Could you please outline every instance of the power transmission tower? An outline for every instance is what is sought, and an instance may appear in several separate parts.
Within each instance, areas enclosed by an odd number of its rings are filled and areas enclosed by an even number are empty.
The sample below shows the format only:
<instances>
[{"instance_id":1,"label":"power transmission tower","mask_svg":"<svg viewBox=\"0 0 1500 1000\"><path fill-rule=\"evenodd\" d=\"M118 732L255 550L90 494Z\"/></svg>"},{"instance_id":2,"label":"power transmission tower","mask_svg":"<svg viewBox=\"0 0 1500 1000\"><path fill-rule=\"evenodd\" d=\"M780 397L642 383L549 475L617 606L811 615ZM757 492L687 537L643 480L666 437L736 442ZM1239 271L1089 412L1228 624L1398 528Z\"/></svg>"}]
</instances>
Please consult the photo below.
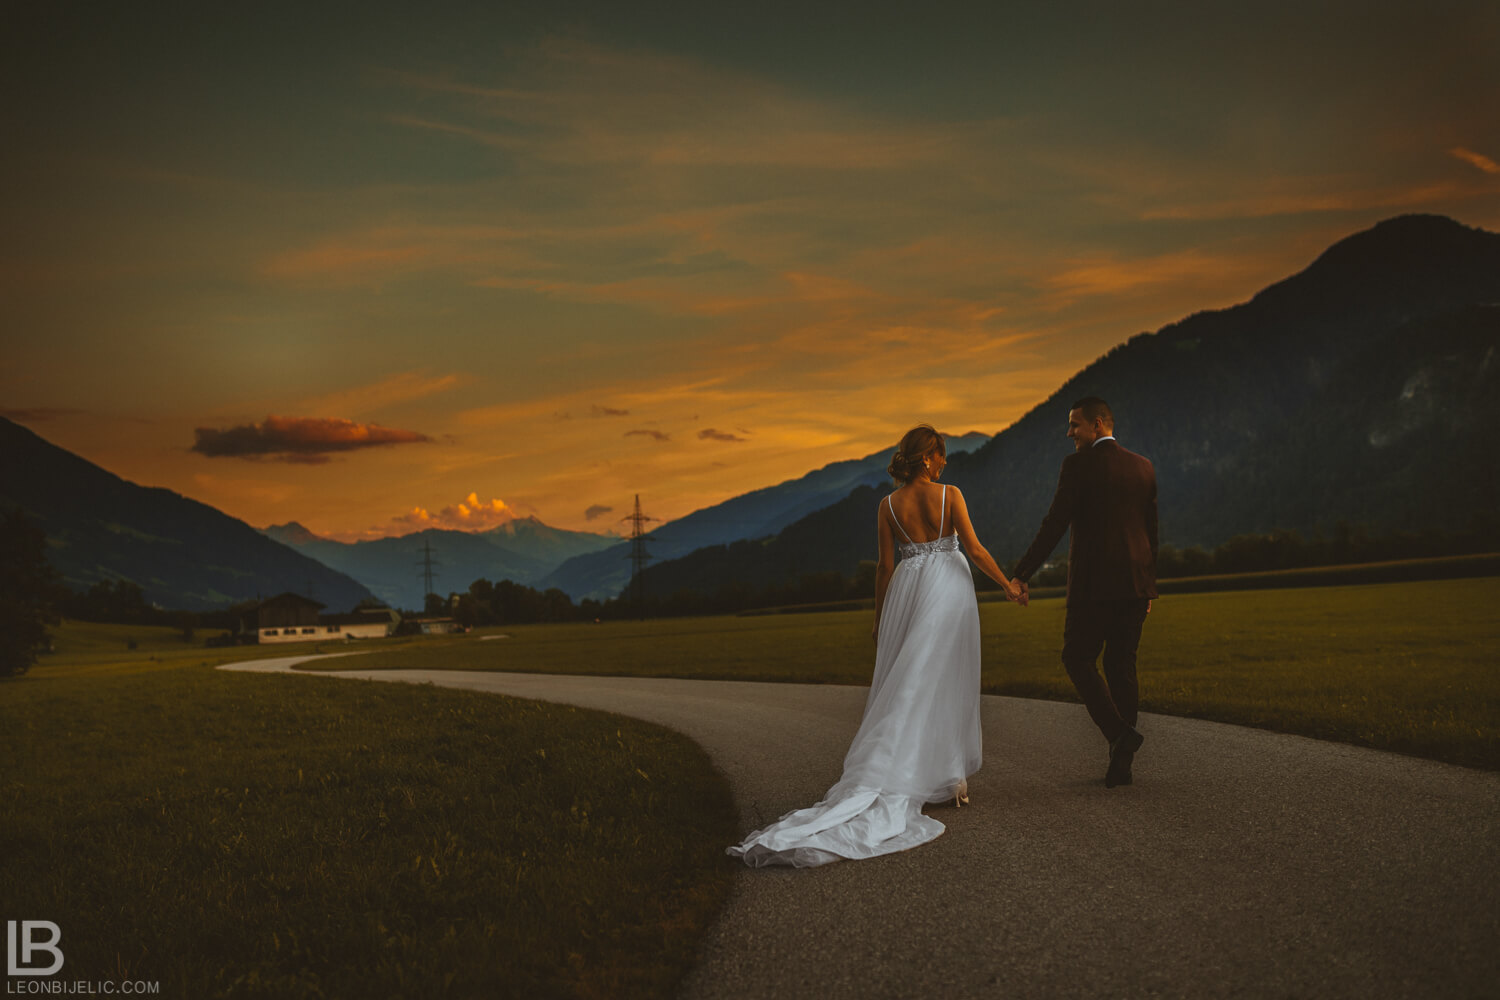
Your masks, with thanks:
<instances>
[{"instance_id":1,"label":"power transmission tower","mask_svg":"<svg viewBox=\"0 0 1500 1000\"><path fill-rule=\"evenodd\" d=\"M646 537L645 526L646 522L660 520L643 514L640 503L639 494L635 494L634 513L620 520L632 523L630 559L632 563L631 596L638 613L644 618L641 573L650 557L646 549Z\"/></svg>"},{"instance_id":2,"label":"power transmission tower","mask_svg":"<svg viewBox=\"0 0 1500 1000\"><path fill-rule=\"evenodd\" d=\"M423 566L424 591L423 612L425 612L426 596L434 593L433 586L433 566L441 566L441 563L433 559L430 544L430 539L424 539L423 559L417 564Z\"/></svg>"}]
</instances>

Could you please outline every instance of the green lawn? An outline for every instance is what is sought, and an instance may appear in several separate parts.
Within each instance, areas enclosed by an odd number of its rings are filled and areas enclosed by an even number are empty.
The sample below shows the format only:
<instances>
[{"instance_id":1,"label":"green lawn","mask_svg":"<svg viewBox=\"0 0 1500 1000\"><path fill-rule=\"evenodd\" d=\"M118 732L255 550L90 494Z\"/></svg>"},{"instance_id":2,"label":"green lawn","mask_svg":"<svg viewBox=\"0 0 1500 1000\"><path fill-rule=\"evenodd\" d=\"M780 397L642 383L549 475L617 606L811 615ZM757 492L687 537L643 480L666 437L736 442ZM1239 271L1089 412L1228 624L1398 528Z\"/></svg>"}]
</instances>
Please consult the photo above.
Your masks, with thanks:
<instances>
[{"instance_id":1,"label":"green lawn","mask_svg":"<svg viewBox=\"0 0 1500 1000\"><path fill-rule=\"evenodd\" d=\"M160 981L163 997L288 997L657 996L668 994L692 962L698 939L727 894L731 870L722 849L742 834L727 785L697 745L661 727L604 713L427 687L218 672L204 665L246 653L187 647L168 630L68 625L59 633L56 652L24 677L0 683L0 897L8 916L50 919L62 927L67 979Z\"/></svg>"},{"instance_id":2,"label":"green lawn","mask_svg":"<svg viewBox=\"0 0 1500 1000\"><path fill-rule=\"evenodd\" d=\"M1157 601L1142 640L1139 665L1144 709L1258 726L1500 770L1500 614L1500 577L1410 583L1173 595ZM360 667L472 669L867 684L873 661L869 611L514 627L463 637L374 652L360 658ZM1074 698L1059 658L1064 602L1049 598L1024 609L1001 602L981 604L985 692L1070 699Z\"/></svg>"},{"instance_id":3,"label":"green lawn","mask_svg":"<svg viewBox=\"0 0 1500 1000\"><path fill-rule=\"evenodd\" d=\"M161 981L163 996L230 997L656 996L671 992L727 891L731 870L721 851L742 833L726 784L695 744L659 727L601 713L426 687L216 672L212 664L249 655L292 655L318 647L215 650L185 644L170 630L69 624L33 673L0 684L0 894L8 912L61 925L69 978ZM1159 601L1143 636L1140 669L1146 709L1243 723L1500 769L1500 578L1172 596ZM359 666L521 670L867 684L873 658L869 611L518 627L467 636L324 645L325 651L366 650ZM1069 699L1072 694L1058 659L1063 603L1045 599L1028 608L982 603L985 691Z\"/></svg>"}]
</instances>

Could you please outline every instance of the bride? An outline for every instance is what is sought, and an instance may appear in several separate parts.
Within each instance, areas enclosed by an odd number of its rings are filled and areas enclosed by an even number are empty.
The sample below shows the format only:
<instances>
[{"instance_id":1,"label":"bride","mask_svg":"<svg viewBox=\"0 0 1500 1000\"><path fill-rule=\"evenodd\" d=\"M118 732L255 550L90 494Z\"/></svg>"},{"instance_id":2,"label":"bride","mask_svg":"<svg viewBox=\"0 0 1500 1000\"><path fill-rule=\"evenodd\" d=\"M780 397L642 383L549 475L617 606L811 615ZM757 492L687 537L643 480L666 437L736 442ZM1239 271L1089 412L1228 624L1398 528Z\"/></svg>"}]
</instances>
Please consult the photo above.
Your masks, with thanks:
<instances>
[{"instance_id":1,"label":"bride","mask_svg":"<svg viewBox=\"0 0 1500 1000\"><path fill-rule=\"evenodd\" d=\"M967 778L981 766L981 736L979 712L980 644L978 613L971 572L959 548L960 541L976 567L1002 586L1009 600L1025 603L1020 587L1008 579L976 537L961 492L936 482L947 463L943 437L925 424L905 434L887 470L901 487L880 501L877 516L879 555L876 576L876 662L863 719L845 758L843 776L816 805L791 812L726 851L755 867L777 864L808 867L845 859L862 859L912 848L940 836L944 824L922 814L922 805L952 799L957 806L968 802ZM902 562L895 566L893 552L899 547Z\"/></svg>"}]
</instances>

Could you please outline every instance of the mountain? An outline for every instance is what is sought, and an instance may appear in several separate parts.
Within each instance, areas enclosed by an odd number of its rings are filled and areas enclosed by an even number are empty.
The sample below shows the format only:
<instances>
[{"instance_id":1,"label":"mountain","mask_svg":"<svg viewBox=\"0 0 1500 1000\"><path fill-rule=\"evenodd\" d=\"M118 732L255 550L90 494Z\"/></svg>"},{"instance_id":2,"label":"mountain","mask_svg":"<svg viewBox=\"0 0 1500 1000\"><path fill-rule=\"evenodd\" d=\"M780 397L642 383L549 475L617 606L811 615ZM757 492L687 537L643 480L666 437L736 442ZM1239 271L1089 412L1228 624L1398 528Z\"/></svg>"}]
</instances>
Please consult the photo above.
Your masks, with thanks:
<instances>
[{"instance_id":1,"label":"mountain","mask_svg":"<svg viewBox=\"0 0 1500 1000\"><path fill-rule=\"evenodd\" d=\"M19 506L40 523L47 535L50 560L68 586L78 591L105 580L125 579L140 585L148 602L170 609L207 610L291 590L314 598L336 611L347 610L373 595L355 580L266 537L247 524L206 505L161 488L146 488L129 482L45 440L23 426L0 417L0 506Z\"/></svg>"},{"instance_id":2,"label":"mountain","mask_svg":"<svg viewBox=\"0 0 1500 1000\"><path fill-rule=\"evenodd\" d=\"M891 450L856 459L832 463L796 479L743 494L661 526L647 535L647 547L654 560L667 560L683 556L699 548L770 536L815 511L837 502L858 486L888 482L886 471L894 445ZM627 541L570 559L539 581L537 586L561 588L576 600L587 598L602 600L617 595L629 581L631 544ZM991 439L978 431L945 438L949 455L975 450Z\"/></svg>"},{"instance_id":3,"label":"mountain","mask_svg":"<svg viewBox=\"0 0 1500 1000\"><path fill-rule=\"evenodd\" d=\"M1486 440L1500 415L1500 236L1437 216L1406 216L1386 221L1335 244L1304 270L1232 308L1202 313L1131 339L1073 376L1043 403L978 450L952 458L944 479L963 488L977 532L997 561L1015 561L1029 544L1050 502L1061 461L1073 447L1064 435L1070 403L1097 394L1113 406L1120 443L1153 459L1158 477L1162 540L1178 546L1215 546L1238 534L1290 529L1308 535L1333 533L1341 522L1381 532L1459 529L1493 521L1500 504L1496 451ZM872 491L857 491L750 552L733 547L647 568L646 593L662 595L723 580L781 582L822 570L851 573L871 552Z\"/></svg>"},{"instance_id":4,"label":"mountain","mask_svg":"<svg viewBox=\"0 0 1500 1000\"><path fill-rule=\"evenodd\" d=\"M1063 436L1069 403L1085 395L1100 395L1113 405L1122 444L1153 459L1158 474L1163 540L1178 546L1214 546L1237 534L1292 528L1307 534L1331 531L1340 520L1382 531L1462 526L1471 517L1495 510L1495 458L1462 429L1496 399L1500 331L1500 236L1435 216L1403 216L1339 241L1304 270L1232 308L1199 314L1130 340L1079 373L1018 423L952 470L951 480L963 485L982 538L1003 560L1024 552L1051 497L1060 462L1072 445ZM1384 430L1399 418L1409 425L1399 441ZM1470 382L1439 375L1463 370Z\"/></svg>"},{"instance_id":5,"label":"mountain","mask_svg":"<svg viewBox=\"0 0 1500 1000\"><path fill-rule=\"evenodd\" d=\"M483 533L496 545L515 554L537 560L554 568L572 557L600 550L618 543L618 536L572 531L549 526L533 516L509 521Z\"/></svg>"},{"instance_id":6,"label":"mountain","mask_svg":"<svg viewBox=\"0 0 1500 1000\"><path fill-rule=\"evenodd\" d=\"M297 547L325 540L298 522L293 521L283 525L274 525L260 530L264 534L285 545Z\"/></svg>"},{"instance_id":7,"label":"mountain","mask_svg":"<svg viewBox=\"0 0 1500 1000\"><path fill-rule=\"evenodd\" d=\"M436 593L462 591L480 577L496 582L505 579L530 585L568 558L616 543L615 537L556 529L530 517L516 520L481 533L430 529L400 537L345 543L319 537L297 522L267 527L263 533L359 580L394 608L421 609L425 600L424 566L430 549Z\"/></svg>"}]
</instances>

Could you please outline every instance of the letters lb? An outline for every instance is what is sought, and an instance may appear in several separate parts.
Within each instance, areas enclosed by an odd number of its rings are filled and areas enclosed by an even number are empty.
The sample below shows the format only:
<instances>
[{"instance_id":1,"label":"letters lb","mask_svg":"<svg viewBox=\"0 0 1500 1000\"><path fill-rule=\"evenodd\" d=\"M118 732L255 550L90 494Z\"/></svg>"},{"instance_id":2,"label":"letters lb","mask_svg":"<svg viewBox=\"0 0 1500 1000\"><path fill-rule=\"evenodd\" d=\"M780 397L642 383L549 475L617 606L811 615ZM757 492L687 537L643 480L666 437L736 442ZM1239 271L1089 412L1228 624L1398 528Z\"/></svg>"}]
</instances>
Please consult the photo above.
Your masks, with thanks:
<instances>
[{"instance_id":1,"label":"letters lb","mask_svg":"<svg viewBox=\"0 0 1500 1000\"><path fill-rule=\"evenodd\" d=\"M63 951L59 946L61 935L59 926L54 922L43 920L7 920L7 944L8 976L49 976L59 971L64 963ZM53 957L52 965L45 967L32 965L33 954L41 951L50 952ZM38 939L35 933L44 929L50 933L50 937L44 941Z\"/></svg>"}]
</instances>

